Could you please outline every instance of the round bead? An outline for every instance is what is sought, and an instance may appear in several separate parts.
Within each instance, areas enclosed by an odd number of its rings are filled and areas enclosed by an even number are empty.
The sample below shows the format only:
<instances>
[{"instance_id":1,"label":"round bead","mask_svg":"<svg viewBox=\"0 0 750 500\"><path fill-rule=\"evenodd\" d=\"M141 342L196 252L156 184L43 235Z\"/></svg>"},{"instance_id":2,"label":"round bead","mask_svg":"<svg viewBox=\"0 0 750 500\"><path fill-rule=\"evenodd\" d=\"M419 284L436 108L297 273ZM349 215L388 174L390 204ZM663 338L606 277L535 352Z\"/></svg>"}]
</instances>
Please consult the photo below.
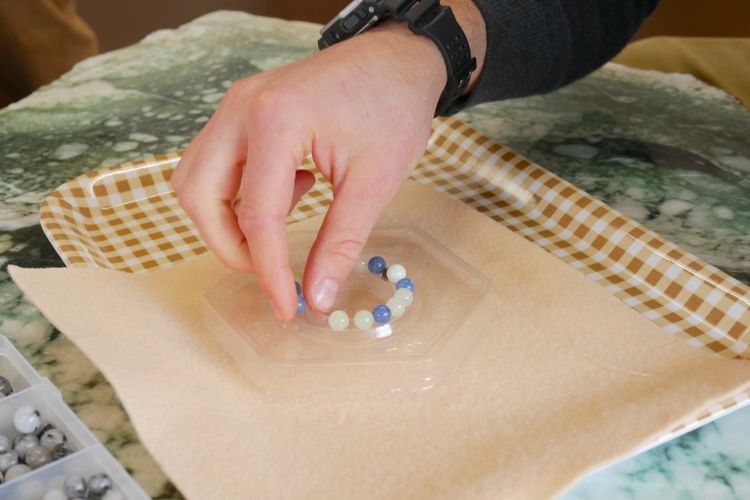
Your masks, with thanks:
<instances>
[{"instance_id":1,"label":"round bead","mask_svg":"<svg viewBox=\"0 0 750 500\"><path fill-rule=\"evenodd\" d=\"M124 498L122 494L119 490L115 489L110 489L105 495L101 497L101 500L124 500Z\"/></svg>"},{"instance_id":2,"label":"round bead","mask_svg":"<svg viewBox=\"0 0 750 500\"><path fill-rule=\"evenodd\" d=\"M35 435L31 434L20 434L14 439L14 443L13 448L21 460L24 460L26 454L29 449L39 446L39 440Z\"/></svg>"},{"instance_id":3,"label":"round bead","mask_svg":"<svg viewBox=\"0 0 750 500\"><path fill-rule=\"evenodd\" d=\"M91 476L88 482L88 494L97 498L98 498L104 495L111 489L113 485L113 481L108 475L103 473L99 473Z\"/></svg>"},{"instance_id":4,"label":"round bead","mask_svg":"<svg viewBox=\"0 0 750 500\"><path fill-rule=\"evenodd\" d=\"M338 310L331 313L328 319L329 326L334 330L339 331L345 330L349 324L349 320L348 316L343 310Z\"/></svg>"},{"instance_id":5,"label":"round bead","mask_svg":"<svg viewBox=\"0 0 750 500\"><path fill-rule=\"evenodd\" d=\"M366 259L360 258L357 263L354 270L357 273L364 273L368 271L368 262Z\"/></svg>"},{"instance_id":6,"label":"round bead","mask_svg":"<svg viewBox=\"0 0 750 500\"><path fill-rule=\"evenodd\" d=\"M0 455L0 472L4 473L11 467L19 463L19 458L16 452L12 450Z\"/></svg>"},{"instance_id":7,"label":"round bead","mask_svg":"<svg viewBox=\"0 0 750 500\"><path fill-rule=\"evenodd\" d=\"M35 433L42 427L42 418L40 412L31 406L25 406L18 409L15 413L13 419L14 425L18 432L24 434Z\"/></svg>"},{"instance_id":8,"label":"round bead","mask_svg":"<svg viewBox=\"0 0 750 500\"><path fill-rule=\"evenodd\" d=\"M397 283L400 280L406 277L407 272L404 266L399 264L395 264L387 268L386 276L389 281L393 283Z\"/></svg>"},{"instance_id":9,"label":"round bead","mask_svg":"<svg viewBox=\"0 0 750 500\"><path fill-rule=\"evenodd\" d=\"M0 394L2 394L2 396L7 396L14 392L11 384L10 382L6 377L0 376Z\"/></svg>"},{"instance_id":10,"label":"round bead","mask_svg":"<svg viewBox=\"0 0 750 500\"><path fill-rule=\"evenodd\" d=\"M306 301L302 295L299 295L298 298L297 303L296 314L297 314L303 313L307 306Z\"/></svg>"},{"instance_id":11,"label":"round bead","mask_svg":"<svg viewBox=\"0 0 750 500\"><path fill-rule=\"evenodd\" d=\"M373 310L373 316L375 321L381 324L385 324L389 322L391 318L391 310L385 305L381 304L376 306Z\"/></svg>"},{"instance_id":12,"label":"round bead","mask_svg":"<svg viewBox=\"0 0 750 500\"><path fill-rule=\"evenodd\" d=\"M4 435L0 435L0 454L6 453L12 449L12 443L10 439L6 436Z\"/></svg>"},{"instance_id":13,"label":"round bead","mask_svg":"<svg viewBox=\"0 0 750 500\"><path fill-rule=\"evenodd\" d=\"M298 296L302 294L302 288L300 283L299 282L295 282L295 284L296 292Z\"/></svg>"},{"instance_id":14,"label":"round bead","mask_svg":"<svg viewBox=\"0 0 750 500\"><path fill-rule=\"evenodd\" d=\"M405 303L396 297L393 297L386 302L386 306L390 309L392 318L396 319L401 317L406 311L407 307Z\"/></svg>"},{"instance_id":15,"label":"round bead","mask_svg":"<svg viewBox=\"0 0 750 500\"><path fill-rule=\"evenodd\" d=\"M49 450L52 450L58 446L63 445L67 442L67 438L65 434L60 430L53 427L43 432L39 440L40 444L45 448Z\"/></svg>"},{"instance_id":16,"label":"round bead","mask_svg":"<svg viewBox=\"0 0 750 500\"><path fill-rule=\"evenodd\" d=\"M354 316L354 323L356 327L360 330L369 330L372 326L374 322L373 314L369 311L365 310L359 310Z\"/></svg>"},{"instance_id":17,"label":"round bead","mask_svg":"<svg viewBox=\"0 0 750 500\"><path fill-rule=\"evenodd\" d=\"M49 450L41 446L37 446L27 449L24 459L25 464L34 469L38 468L52 461L52 457Z\"/></svg>"},{"instance_id":18,"label":"round bead","mask_svg":"<svg viewBox=\"0 0 750 500\"><path fill-rule=\"evenodd\" d=\"M57 489L53 489L48 491L43 498L43 500L67 500L68 498L63 491Z\"/></svg>"},{"instance_id":19,"label":"round bead","mask_svg":"<svg viewBox=\"0 0 750 500\"><path fill-rule=\"evenodd\" d=\"M400 289L405 288L409 290L413 293L415 290L415 286L413 282L410 278L406 277L397 281L395 286L397 290Z\"/></svg>"},{"instance_id":20,"label":"round bead","mask_svg":"<svg viewBox=\"0 0 750 500\"><path fill-rule=\"evenodd\" d=\"M19 463L9 468L5 475L5 481L7 482L26 474L32 470L29 466Z\"/></svg>"},{"instance_id":21,"label":"round bead","mask_svg":"<svg viewBox=\"0 0 750 500\"><path fill-rule=\"evenodd\" d=\"M397 298L404 303L405 306L408 307L412 305L414 300L413 292L406 288L397 289L394 295L394 298Z\"/></svg>"},{"instance_id":22,"label":"round bead","mask_svg":"<svg viewBox=\"0 0 750 500\"><path fill-rule=\"evenodd\" d=\"M372 273L378 275L382 274L386 269L386 263L385 259L379 256L375 256L368 260L368 270Z\"/></svg>"},{"instance_id":23,"label":"round bead","mask_svg":"<svg viewBox=\"0 0 750 500\"><path fill-rule=\"evenodd\" d=\"M82 497L85 495L87 489L87 485L84 479L78 476L69 476L65 481L63 486L63 490L66 495L71 498L75 498Z\"/></svg>"}]
</instances>

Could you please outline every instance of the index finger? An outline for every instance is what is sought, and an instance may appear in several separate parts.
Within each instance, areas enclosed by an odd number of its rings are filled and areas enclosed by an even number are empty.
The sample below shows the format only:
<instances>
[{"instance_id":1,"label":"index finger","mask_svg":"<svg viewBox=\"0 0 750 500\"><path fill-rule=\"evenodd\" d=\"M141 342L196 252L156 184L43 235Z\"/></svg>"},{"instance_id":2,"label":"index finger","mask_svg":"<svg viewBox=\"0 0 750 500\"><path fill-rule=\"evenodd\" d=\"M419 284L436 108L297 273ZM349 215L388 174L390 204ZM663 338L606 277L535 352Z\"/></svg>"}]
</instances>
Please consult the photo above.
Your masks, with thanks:
<instances>
[{"instance_id":1,"label":"index finger","mask_svg":"<svg viewBox=\"0 0 750 500\"><path fill-rule=\"evenodd\" d=\"M296 310L297 300L293 276L289 263L288 240L286 230L286 219L293 197L295 173L300 160L293 152L300 149L291 145L298 144L299 138L289 132L264 127L262 131L253 130L249 134L247 160L243 173L239 193L240 202L237 208L238 224L245 237L252 259L258 283L270 300L275 316L281 321L291 320Z\"/></svg>"}]
</instances>

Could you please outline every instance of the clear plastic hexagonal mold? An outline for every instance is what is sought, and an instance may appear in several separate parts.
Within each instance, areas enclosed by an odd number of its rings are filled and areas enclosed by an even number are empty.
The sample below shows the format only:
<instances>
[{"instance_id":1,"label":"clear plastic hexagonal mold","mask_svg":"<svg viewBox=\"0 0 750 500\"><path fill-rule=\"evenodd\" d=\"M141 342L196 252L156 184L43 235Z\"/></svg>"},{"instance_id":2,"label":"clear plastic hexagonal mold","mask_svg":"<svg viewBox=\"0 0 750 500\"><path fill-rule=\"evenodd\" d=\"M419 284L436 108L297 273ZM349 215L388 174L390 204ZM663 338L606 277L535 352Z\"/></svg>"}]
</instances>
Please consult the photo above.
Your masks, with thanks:
<instances>
[{"instance_id":1,"label":"clear plastic hexagonal mold","mask_svg":"<svg viewBox=\"0 0 750 500\"><path fill-rule=\"evenodd\" d=\"M371 235L361 256L367 258L377 255L384 257L389 265L396 263L404 265L415 284L414 302L402 317L366 331L357 330L352 323L345 331L335 331L328 327L326 317L317 316L308 309L288 324L281 324L274 319L267 301L252 275L241 273L230 274L205 294L205 323L257 388L268 393L309 393L335 391L392 392L425 390L433 386L460 361L462 355L475 341L475 329L466 328L460 336L456 334L490 292L490 282L486 277L424 231L412 226L377 227ZM392 297L395 286L375 274L354 272L342 286L334 308L346 311L351 318L358 309L370 309ZM301 278L308 251L317 233L309 231L290 231L290 262L297 278Z\"/></svg>"}]
</instances>

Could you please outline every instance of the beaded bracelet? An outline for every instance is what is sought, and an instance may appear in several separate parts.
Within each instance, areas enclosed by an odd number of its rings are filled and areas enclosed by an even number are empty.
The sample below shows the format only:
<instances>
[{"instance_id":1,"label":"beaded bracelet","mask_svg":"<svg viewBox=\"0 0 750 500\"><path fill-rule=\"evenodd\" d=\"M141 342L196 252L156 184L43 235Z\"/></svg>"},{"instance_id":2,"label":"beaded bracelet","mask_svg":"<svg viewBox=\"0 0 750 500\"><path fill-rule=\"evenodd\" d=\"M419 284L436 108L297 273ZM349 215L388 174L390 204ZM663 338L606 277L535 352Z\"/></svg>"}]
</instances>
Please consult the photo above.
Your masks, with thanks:
<instances>
[{"instance_id":1,"label":"beaded bracelet","mask_svg":"<svg viewBox=\"0 0 750 500\"><path fill-rule=\"evenodd\" d=\"M414 283L407 275L407 271L403 265L397 264L388 267L384 258L379 256L375 256L367 260L361 259L355 268L355 272L369 272L382 278L394 284L395 294L384 304L377 304L372 311L364 310L357 311L353 318L355 327L360 330L368 330L376 324L381 325L387 324L393 319L400 318L413 303L415 287ZM334 331L342 331L348 328L350 321L348 314L342 310L335 310L328 316L328 324ZM298 299L296 313L300 314L306 309L307 305L302 293L300 282L295 282Z\"/></svg>"}]
</instances>

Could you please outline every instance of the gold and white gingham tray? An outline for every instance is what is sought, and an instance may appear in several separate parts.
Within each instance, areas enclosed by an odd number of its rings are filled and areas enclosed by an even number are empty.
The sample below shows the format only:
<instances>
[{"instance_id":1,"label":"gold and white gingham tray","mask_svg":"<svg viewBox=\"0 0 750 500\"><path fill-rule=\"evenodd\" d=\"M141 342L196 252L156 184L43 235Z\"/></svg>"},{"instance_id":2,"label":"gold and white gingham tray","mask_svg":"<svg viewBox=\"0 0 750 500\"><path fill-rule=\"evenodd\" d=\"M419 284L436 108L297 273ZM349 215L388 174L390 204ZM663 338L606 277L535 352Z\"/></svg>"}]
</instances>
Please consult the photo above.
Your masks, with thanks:
<instances>
[{"instance_id":1,"label":"gold and white gingham tray","mask_svg":"<svg viewBox=\"0 0 750 500\"><path fill-rule=\"evenodd\" d=\"M693 345L726 357L750 359L750 288L671 243L536 164L499 145L456 118L436 119L428 149L411 178L448 194L487 215L575 267L669 333L682 338ZM191 221L180 208L168 182L180 153L168 154L91 172L66 183L49 195L40 208L41 224L50 241L68 266L100 267L140 273L167 266L207 251ZM300 202L289 220L300 220L323 212L332 197L330 185L319 177L315 186ZM690 419L661 440L668 439L750 402L750 394L741 394Z\"/></svg>"}]
</instances>

